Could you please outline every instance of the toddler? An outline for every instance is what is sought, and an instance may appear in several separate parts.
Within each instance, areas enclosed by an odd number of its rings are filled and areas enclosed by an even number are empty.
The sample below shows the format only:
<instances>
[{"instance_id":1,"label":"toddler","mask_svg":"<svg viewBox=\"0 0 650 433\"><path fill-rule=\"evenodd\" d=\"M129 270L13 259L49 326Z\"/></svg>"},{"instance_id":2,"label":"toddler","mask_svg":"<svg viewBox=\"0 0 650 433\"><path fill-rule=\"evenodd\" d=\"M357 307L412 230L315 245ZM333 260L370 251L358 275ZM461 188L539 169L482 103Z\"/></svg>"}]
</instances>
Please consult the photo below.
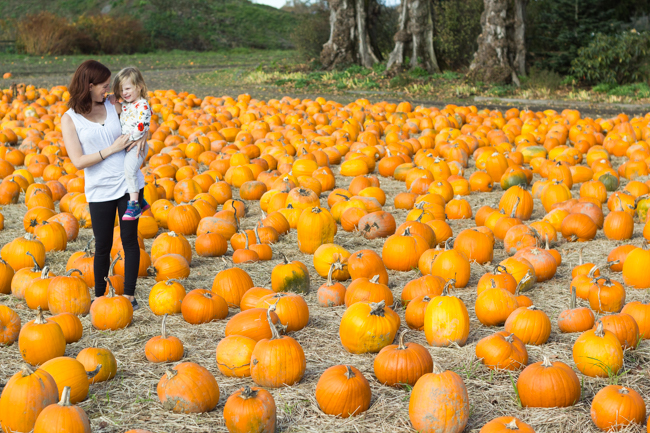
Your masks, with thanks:
<instances>
[{"instance_id":1,"label":"toddler","mask_svg":"<svg viewBox=\"0 0 650 433\"><path fill-rule=\"evenodd\" d=\"M146 98L147 90L141 71L134 67L126 67L120 71L114 79L113 92L117 100L123 99L120 118L123 135L129 135L131 141L135 141L146 135L149 130L151 115L149 104ZM149 205L139 193L137 174L144 160L146 153L142 155L137 146L126 153L124 161L124 170L129 196L128 207L121 220L129 221L138 219L143 211L149 209Z\"/></svg>"}]
</instances>

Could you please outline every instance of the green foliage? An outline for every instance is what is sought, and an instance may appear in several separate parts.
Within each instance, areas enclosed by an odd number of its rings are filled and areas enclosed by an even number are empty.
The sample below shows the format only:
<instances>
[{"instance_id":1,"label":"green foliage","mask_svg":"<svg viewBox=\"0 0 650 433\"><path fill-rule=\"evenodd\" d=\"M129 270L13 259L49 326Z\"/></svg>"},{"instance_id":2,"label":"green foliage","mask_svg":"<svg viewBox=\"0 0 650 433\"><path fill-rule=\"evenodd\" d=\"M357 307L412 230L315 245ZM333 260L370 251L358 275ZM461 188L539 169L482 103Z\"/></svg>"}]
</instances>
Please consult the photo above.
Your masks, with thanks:
<instances>
[{"instance_id":1,"label":"green foliage","mask_svg":"<svg viewBox=\"0 0 650 433\"><path fill-rule=\"evenodd\" d=\"M409 77L402 74L399 74L392 78L389 83L390 87L394 88L401 87L405 87L411 83L412 81Z\"/></svg>"},{"instance_id":2,"label":"green foliage","mask_svg":"<svg viewBox=\"0 0 650 433\"><path fill-rule=\"evenodd\" d=\"M556 72L535 67L531 67L527 77L520 77L521 84L524 89L547 89L553 92L563 85L563 77Z\"/></svg>"},{"instance_id":3,"label":"green foliage","mask_svg":"<svg viewBox=\"0 0 650 433\"><path fill-rule=\"evenodd\" d=\"M428 71L425 69L420 67L416 67L410 70L409 71L409 75L415 78L419 78L426 77L430 75Z\"/></svg>"},{"instance_id":4,"label":"green foliage","mask_svg":"<svg viewBox=\"0 0 650 433\"><path fill-rule=\"evenodd\" d=\"M318 59L323 46L327 41L329 37L330 27L328 13L323 9L307 14L303 14L298 17L299 22L293 30L290 36L292 43L304 59Z\"/></svg>"},{"instance_id":5,"label":"green foliage","mask_svg":"<svg viewBox=\"0 0 650 433\"><path fill-rule=\"evenodd\" d=\"M586 83L593 84L597 83L624 84L643 80L647 74L647 63L650 52L650 33L639 33L635 31L629 31L611 35L597 34L587 46L578 50L578 56L571 62L571 74Z\"/></svg>"},{"instance_id":6,"label":"green foliage","mask_svg":"<svg viewBox=\"0 0 650 433\"><path fill-rule=\"evenodd\" d=\"M648 0L620 0L616 1L606 0L538 0L527 3L526 18L526 35L529 57L540 69L548 69L564 75L570 73L571 63L578 54L578 50L591 42L595 31L607 34L616 33L623 22L627 22L634 15L648 12Z\"/></svg>"},{"instance_id":7,"label":"green foliage","mask_svg":"<svg viewBox=\"0 0 650 433\"><path fill-rule=\"evenodd\" d=\"M438 62L442 68L454 69L469 65L473 55L477 48L477 38L481 31L480 19L483 8L483 0L440 0L433 3L434 11L434 45Z\"/></svg>"}]
</instances>

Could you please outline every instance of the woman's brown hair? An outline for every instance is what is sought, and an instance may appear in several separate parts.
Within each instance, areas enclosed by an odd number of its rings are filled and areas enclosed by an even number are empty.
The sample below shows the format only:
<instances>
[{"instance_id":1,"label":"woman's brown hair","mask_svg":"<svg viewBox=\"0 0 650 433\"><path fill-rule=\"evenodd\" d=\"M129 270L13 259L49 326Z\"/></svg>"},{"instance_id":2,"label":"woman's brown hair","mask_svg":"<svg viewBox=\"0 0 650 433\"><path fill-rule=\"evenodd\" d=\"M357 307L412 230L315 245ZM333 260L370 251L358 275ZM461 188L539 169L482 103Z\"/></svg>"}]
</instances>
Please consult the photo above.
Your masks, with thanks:
<instances>
[{"instance_id":1,"label":"woman's brown hair","mask_svg":"<svg viewBox=\"0 0 650 433\"><path fill-rule=\"evenodd\" d=\"M105 82L110 78L111 74L110 70L102 64L94 60L86 60L77 69L74 74L68 89L70 96L67 106L79 114L85 114L90 113L92 106L92 100L90 94L90 84L98 85Z\"/></svg>"}]
</instances>

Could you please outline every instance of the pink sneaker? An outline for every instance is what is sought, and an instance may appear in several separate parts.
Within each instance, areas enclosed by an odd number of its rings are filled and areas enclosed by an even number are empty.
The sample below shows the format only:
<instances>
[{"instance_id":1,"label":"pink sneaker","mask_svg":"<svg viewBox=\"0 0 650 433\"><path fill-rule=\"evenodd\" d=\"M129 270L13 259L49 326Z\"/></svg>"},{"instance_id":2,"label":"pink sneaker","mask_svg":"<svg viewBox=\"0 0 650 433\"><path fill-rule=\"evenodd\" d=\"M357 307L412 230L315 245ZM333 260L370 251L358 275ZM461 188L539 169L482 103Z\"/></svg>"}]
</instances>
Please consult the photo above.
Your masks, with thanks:
<instances>
[{"instance_id":1,"label":"pink sneaker","mask_svg":"<svg viewBox=\"0 0 650 433\"><path fill-rule=\"evenodd\" d=\"M141 210L138 202L136 201L129 201L127 207L127 209L125 213L122 218L123 221L133 221L138 219L141 215Z\"/></svg>"}]
</instances>

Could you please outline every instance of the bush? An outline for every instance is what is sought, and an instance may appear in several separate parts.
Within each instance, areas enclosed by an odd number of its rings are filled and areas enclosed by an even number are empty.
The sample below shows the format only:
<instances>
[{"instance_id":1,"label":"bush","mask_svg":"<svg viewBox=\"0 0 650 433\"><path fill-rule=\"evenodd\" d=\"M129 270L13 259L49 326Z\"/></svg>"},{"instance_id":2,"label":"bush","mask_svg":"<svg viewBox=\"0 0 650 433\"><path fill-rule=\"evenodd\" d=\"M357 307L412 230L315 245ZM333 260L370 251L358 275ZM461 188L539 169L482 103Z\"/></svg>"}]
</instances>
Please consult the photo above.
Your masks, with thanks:
<instances>
[{"instance_id":1,"label":"bush","mask_svg":"<svg viewBox=\"0 0 650 433\"><path fill-rule=\"evenodd\" d=\"M581 81L591 84L599 83L618 84L624 84L644 80L648 70L647 64L650 53L650 33L639 33L633 30L628 32L623 32L613 35L597 34L589 45L578 50L578 56L571 62L571 74Z\"/></svg>"},{"instance_id":2,"label":"bush","mask_svg":"<svg viewBox=\"0 0 650 433\"><path fill-rule=\"evenodd\" d=\"M483 8L483 0L441 0L433 3L434 11L434 43L437 59L441 67L453 69L469 65L473 55L477 48L477 38L481 31L480 21Z\"/></svg>"},{"instance_id":3,"label":"bush","mask_svg":"<svg viewBox=\"0 0 650 433\"><path fill-rule=\"evenodd\" d=\"M119 54L124 53L131 54L139 51L144 47L145 35L140 21L131 17L117 17L109 15L98 15L94 16L83 16L79 18L75 24L77 31L80 36L78 39L78 48L83 53L90 53Z\"/></svg>"},{"instance_id":4,"label":"bush","mask_svg":"<svg viewBox=\"0 0 650 433\"><path fill-rule=\"evenodd\" d=\"M77 40L77 33L74 27L64 18L48 12L42 12L38 14L27 15L17 22L16 27L16 46L19 51L29 54L36 55L52 55L69 54L75 51Z\"/></svg>"},{"instance_id":5,"label":"bush","mask_svg":"<svg viewBox=\"0 0 650 433\"><path fill-rule=\"evenodd\" d=\"M563 77L559 74L553 71L531 67L527 77L522 80L522 87L526 89L547 89L552 92L558 89L563 83Z\"/></svg>"},{"instance_id":6,"label":"bush","mask_svg":"<svg viewBox=\"0 0 650 433\"><path fill-rule=\"evenodd\" d=\"M330 30L329 18L328 13L324 10L299 15L299 24L297 24L290 36L291 41L299 53L305 60L318 59L323 46L328 41Z\"/></svg>"}]
</instances>

